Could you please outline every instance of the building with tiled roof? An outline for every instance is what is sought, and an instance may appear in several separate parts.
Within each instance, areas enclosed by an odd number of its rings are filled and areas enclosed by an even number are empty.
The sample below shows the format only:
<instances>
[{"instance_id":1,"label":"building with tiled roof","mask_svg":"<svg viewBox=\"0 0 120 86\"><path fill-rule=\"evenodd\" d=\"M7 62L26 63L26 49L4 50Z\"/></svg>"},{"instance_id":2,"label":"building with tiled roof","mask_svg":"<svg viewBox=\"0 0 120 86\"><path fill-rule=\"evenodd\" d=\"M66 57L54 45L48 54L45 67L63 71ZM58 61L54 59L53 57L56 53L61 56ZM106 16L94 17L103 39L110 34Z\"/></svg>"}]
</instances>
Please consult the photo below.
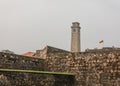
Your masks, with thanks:
<instances>
[{"instance_id":1,"label":"building with tiled roof","mask_svg":"<svg viewBox=\"0 0 120 86\"><path fill-rule=\"evenodd\" d=\"M35 53L33 52L27 52L22 55L25 56L34 57L35 55Z\"/></svg>"}]
</instances>

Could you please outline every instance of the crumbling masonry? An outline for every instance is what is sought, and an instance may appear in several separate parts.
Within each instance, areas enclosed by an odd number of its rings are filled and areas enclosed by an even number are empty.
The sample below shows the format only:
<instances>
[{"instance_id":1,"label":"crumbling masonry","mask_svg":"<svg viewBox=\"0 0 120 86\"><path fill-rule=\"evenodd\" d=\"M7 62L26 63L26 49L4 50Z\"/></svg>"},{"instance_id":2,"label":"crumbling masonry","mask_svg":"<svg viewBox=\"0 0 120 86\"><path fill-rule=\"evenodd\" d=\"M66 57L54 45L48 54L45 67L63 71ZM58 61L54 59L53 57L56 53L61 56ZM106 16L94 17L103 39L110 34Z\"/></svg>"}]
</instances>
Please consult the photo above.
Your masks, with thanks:
<instances>
[{"instance_id":1,"label":"crumbling masonry","mask_svg":"<svg viewBox=\"0 0 120 86\"><path fill-rule=\"evenodd\" d=\"M40 58L25 57L17 55L11 54L0 53L0 68L15 69L30 69L46 71L55 72L67 72L75 74L75 78L72 76L63 75L55 76L58 78L52 78L54 77L50 75L50 76L41 74L32 74L20 73L14 74L7 72L0 72L1 75L7 78L9 83L13 83L12 80L16 81L15 85L12 84L12 86L22 86L18 84L21 84L22 80L26 79L25 85L26 84L28 83L30 84L27 86L33 86L31 85L38 86L40 83L36 83L45 79L43 78L45 77L49 77L51 76L51 78L46 78L45 80L52 80L54 82L52 84L47 84L45 85L46 82L42 83L44 85L39 85L42 86L60 86L58 85L59 84L55 85L54 81L59 79L58 83L59 81L62 85L63 86L119 86L120 84L120 49L109 49L93 50L75 54L76 53L73 53L59 49L52 47L48 46L42 51L41 52L41 57L38 53L38 57ZM31 84L28 82L31 82L28 80L32 80L32 82ZM37 80L33 79L36 77ZM45 59L40 59L42 57ZM66 81L66 77L67 79L69 81ZM23 86L25 86L23 84L25 83L22 83ZM4 85L2 86L6 86L8 85ZM17 78L14 77L17 76ZM72 83L70 84L67 83ZM43 51L43 55L42 53ZM37 78L38 76L38 80ZM65 84L64 82L65 80Z\"/></svg>"}]
</instances>

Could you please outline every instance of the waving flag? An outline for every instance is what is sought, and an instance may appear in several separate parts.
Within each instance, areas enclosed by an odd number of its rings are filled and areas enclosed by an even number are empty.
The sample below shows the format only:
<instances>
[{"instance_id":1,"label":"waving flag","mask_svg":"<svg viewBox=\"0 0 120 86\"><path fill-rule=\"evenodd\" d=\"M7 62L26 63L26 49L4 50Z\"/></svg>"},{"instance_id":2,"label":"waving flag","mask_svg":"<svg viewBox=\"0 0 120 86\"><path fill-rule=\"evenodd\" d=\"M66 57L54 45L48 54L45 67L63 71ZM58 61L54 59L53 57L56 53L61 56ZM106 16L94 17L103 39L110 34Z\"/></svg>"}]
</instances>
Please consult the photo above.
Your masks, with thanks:
<instances>
[{"instance_id":1,"label":"waving flag","mask_svg":"<svg viewBox=\"0 0 120 86\"><path fill-rule=\"evenodd\" d=\"M98 42L100 43L100 44L104 42L104 40L102 40Z\"/></svg>"}]
</instances>

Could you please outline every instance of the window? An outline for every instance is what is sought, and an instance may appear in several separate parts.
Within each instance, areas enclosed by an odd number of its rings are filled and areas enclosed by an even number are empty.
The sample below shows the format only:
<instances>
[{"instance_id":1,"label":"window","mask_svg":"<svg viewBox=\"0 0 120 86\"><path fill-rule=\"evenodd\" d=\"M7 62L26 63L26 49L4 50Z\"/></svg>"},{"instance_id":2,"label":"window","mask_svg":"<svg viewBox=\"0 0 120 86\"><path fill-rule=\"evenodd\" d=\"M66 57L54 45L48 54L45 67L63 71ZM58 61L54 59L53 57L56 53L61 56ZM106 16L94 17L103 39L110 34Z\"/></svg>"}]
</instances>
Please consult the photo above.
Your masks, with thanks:
<instances>
[{"instance_id":1,"label":"window","mask_svg":"<svg viewBox=\"0 0 120 86\"><path fill-rule=\"evenodd\" d=\"M73 29L73 32L76 32L76 29Z\"/></svg>"}]
</instances>

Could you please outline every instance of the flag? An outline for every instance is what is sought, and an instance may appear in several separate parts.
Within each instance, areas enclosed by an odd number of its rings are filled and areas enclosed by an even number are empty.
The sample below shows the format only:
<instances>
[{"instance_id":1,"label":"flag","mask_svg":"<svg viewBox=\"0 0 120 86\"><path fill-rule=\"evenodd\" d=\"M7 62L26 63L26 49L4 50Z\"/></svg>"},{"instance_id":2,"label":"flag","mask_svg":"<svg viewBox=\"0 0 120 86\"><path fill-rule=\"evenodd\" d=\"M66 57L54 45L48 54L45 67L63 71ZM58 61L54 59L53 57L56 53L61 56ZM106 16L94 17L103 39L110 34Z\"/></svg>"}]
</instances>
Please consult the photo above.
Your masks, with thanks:
<instances>
[{"instance_id":1,"label":"flag","mask_svg":"<svg viewBox=\"0 0 120 86\"><path fill-rule=\"evenodd\" d=\"M100 44L104 42L104 40L102 40L98 42L100 43Z\"/></svg>"}]
</instances>

